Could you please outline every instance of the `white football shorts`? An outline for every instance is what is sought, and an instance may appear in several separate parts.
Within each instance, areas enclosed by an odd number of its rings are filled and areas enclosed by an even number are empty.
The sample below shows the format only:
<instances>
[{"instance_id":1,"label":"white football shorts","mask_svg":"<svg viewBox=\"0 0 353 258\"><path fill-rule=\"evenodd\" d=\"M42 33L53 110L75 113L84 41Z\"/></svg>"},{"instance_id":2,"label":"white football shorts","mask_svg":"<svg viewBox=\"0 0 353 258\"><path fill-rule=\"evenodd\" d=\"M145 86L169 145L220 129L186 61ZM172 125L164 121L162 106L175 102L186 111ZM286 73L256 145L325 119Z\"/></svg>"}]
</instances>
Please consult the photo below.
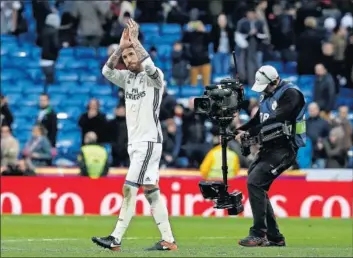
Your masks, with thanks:
<instances>
[{"instance_id":1,"label":"white football shorts","mask_svg":"<svg viewBox=\"0 0 353 258\"><path fill-rule=\"evenodd\" d=\"M155 185L159 179L159 166L162 153L162 143L146 142L139 142L137 143L133 143L128 145L128 152L130 159L130 166L127 174L125 180L140 185Z\"/></svg>"}]
</instances>

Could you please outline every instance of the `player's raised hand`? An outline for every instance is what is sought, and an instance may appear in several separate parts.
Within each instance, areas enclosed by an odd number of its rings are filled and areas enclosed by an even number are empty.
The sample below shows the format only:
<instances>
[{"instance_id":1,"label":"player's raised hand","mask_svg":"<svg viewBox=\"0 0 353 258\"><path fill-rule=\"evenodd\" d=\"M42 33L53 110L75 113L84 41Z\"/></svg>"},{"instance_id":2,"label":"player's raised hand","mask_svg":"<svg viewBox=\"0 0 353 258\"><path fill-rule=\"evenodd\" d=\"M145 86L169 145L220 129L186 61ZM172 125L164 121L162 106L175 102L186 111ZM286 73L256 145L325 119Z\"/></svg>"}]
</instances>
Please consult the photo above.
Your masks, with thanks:
<instances>
[{"instance_id":1,"label":"player's raised hand","mask_svg":"<svg viewBox=\"0 0 353 258\"><path fill-rule=\"evenodd\" d=\"M134 41L138 39L139 31L139 26L133 19L129 19L128 23L127 24L127 25L129 29L131 40Z\"/></svg>"},{"instance_id":2,"label":"player's raised hand","mask_svg":"<svg viewBox=\"0 0 353 258\"><path fill-rule=\"evenodd\" d=\"M125 28L122 34L122 36L120 40L120 45L119 45L121 49L125 49L131 47L132 45L132 41L131 43L130 37L129 28Z\"/></svg>"}]
</instances>

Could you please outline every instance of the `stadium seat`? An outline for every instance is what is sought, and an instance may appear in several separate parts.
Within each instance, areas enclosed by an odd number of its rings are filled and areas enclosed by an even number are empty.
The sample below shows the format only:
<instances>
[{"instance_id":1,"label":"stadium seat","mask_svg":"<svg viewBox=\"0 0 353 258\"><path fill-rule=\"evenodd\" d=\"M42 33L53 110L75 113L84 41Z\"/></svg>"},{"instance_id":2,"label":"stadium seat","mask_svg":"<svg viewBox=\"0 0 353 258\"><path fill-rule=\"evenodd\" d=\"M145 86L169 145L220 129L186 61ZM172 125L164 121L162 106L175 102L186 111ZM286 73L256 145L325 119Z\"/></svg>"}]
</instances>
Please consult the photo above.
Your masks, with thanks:
<instances>
[{"instance_id":1,"label":"stadium seat","mask_svg":"<svg viewBox=\"0 0 353 258\"><path fill-rule=\"evenodd\" d=\"M172 46L170 45L161 45L157 46L158 55L163 59L164 59L168 62L165 63L170 63L170 59L172 51Z\"/></svg>"},{"instance_id":2,"label":"stadium seat","mask_svg":"<svg viewBox=\"0 0 353 258\"><path fill-rule=\"evenodd\" d=\"M59 56L62 57L73 57L74 55L74 48L62 48L59 53Z\"/></svg>"},{"instance_id":3,"label":"stadium seat","mask_svg":"<svg viewBox=\"0 0 353 258\"><path fill-rule=\"evenodd\" d=\"M57 71L56 75L57 81L61 83L62 82L74 82L78 81L79 76L78 76L77 72L61 70L59 71Z\"/></svg>"},{"instance_id":4,"label":"stadium seat","mask_svg":"<svg viewBox=\"0 0 353 258\"><path fill-rule=\"evenodd\" d=\"M84 86L86 87L80 86L76 86L78 87L71 87L68 91L68 93L72 96L78 96L87 95L87 96L89 95L91 91L91 87L89 86Z\"/></svg>"},{"instance_id":5,"label":"stadium seat","mask_svg":"<svg viewBox=\"0 0 353 258\"><path fill-rule=\"evenodd\" d=\"M1 81L13 81L15 80L28 78L27 74L24 72L20 70L14 69L2 69L1 74Z\"/></svg>"},{"instance_id":6,"label":"stadium seat","mask_svg":"<svg viewBox=\"0 0 353 258\"><path fill-rule=\"evenodd\" d=\"M40 60L42 51L40 47L34 46L36 47L32 47L31 52L31 57L36 60Z\"/></svg>"},{"instance_id":7,"label":"stadium seat","mask_svg":"<svg viewBox=\"0 0 353 258\"><path fill-rule=\"evenodd\" d=\"M63 84L55 84L49 85L48 89L48 93L51 95L56 94L68 94L69 89L73 86L69 85L71 84L67 85L65 83Z\"/></svg>"},{"instance_id":8,"label":"stadium seat","mask_svg":"<svg viewBox=\"0 0 353 258\"><path fill-rule=\"evenodd\" d=\"M108 48L106 47L99 47L98 50L98 57L102 58L100 59L108 58Z\"/></svg>"},{"instance_id":9,"label":"stadium seat","mask_svg":"<svg viewBox=\"0 0 353 258\"><path fill-rule=\"evenodd\" d=\"M1 85L1 89L2 93L6 95L15 93L20 94L22 93L22 87L17 85L13 83L10 83L6 81L7 82L2 82Z\"/></svg>"},{"instance_id":10,"label":"stadium seat","mask_svg":"<svg viewBox=\"0 0 353 258\"><path fill-rule=\"evenodd\" d=\"M26 71L31 79L34 81L32 82L38 82L45 81L45 76L41 68L33 68L29 69L26 69Z\"/></svg>"},{"instance_id":11,"label":"stadium seat","mask_svg":"<svg viewBox=\"0 0 353 258\"><path fill-rule=\"evenodd\" d=\"M24 58L26 57L30 58L30 53L26 52L26 49L20 48L15 48L17 49L12 49L14 50L10 52L7 54L11 57L15 57L19 58L20 57Z\"/></svg>"},{"instance_id":12,"label":"stadium seat","mask_svg":"<svg viewBox=\"0 0 353 258\"><path fill-rule=\"evenodd\" d=\"M93 97L98 96L111 96L112 94L112 90L111 86L107 85L96 85L96 86L92 88L91 92L91 96Z\"/></svg>"},{"instance_id":13,"label":"stadium seat","mask_svg":"<svg viewBox=\"0 0 353 258\"><path fill-rule=\"evenodd\" d=\"M65 66L66 69L83 69L87 68L87 63L85 61L81 60L74 60L76 61L68 62L66 63Z\"/></svg>"},{"instance_id":14,"label":"stadium seat","mask_svg":"<svg viewBox=\"0 0 353 258\"><path fill-rule=\"evenodd\" d=\"M161 28L161 33L162 35L169 34L176 34L181 35L182 31L181 26L178 24L163 24Z\"/></svg>"},{"instance_id":15,"label":"stadium seat","mask_svg":"<svg viewBox=\"0 0 353 258\"><path fill-rule=\"evenodd\" d=\"M77 107L65 106L64 105L60 111L67 114L67 119L69 119L74 122L78 122L78 120L82 112L81 108Z\"/></svg>"},{"instance_id":16,"label":"stadium seat","mask_svg":"<svg viewBox=\"0 0 353 258\"><path fill-rule=\"evenodd\" d=\"M16 111L16 113L14 113L14 117L17 119L23 118L21 119L26 119L33 124L34 124L36 119L38 115L38 111L39 111L38 107L36 107L32 106L32 107L27 106L22 108L21 108Z\"/></svg>"},{"instance_id":17,"label":"stadium seat","mask_svg":"<svg viewBox=\"0 0 353 258\"><path fill-rule=\"evenodd\" d=\"M296 74L297 72L297 62L287 62L284 66L284 72L290 74Z\"/></svg>"},{"instance_id":18,"label":"stadium seat","mask_svg":"<svg viewBox=\"0 0 353 258\"><path fill-rule=\"evenodd\" d=\"M66 132L77 131L78 129L78 125L72 121L67 119L62 119L58 121L58 130L61 131Z\"/></svg>"},{"instance_id":19,"label":"stadium seat","mask_svg":"<svg viewBox=\"0 0 353 258\"><path fill-rule=\"evenodd\" d=\"M82 62L83 60L86 64L86 68L90 70L95 70L100 72L100 71L103 66L103 65L100 60L92 59L83 59Z\"/></svg>"},{"instance_id":20,"label":"stadium seat","mask_svg":"<svg viewBox=\"0 0 353 258\"><path fill-rule=\"evenodd\" d=\"M171 45L175 43L177 41L181 40L181 35L177 34L166 34L168 35L163 35L163 37L157 38L155 38L153 42L156 44L167 44Z\"/></svg>"},{"instance_id":21,"label":"stadium seat","mask_svg":"<svg viewBox=\"0 0 353 258\"><path fill-rule=\"evenodd\" d=\"M55 106L62 104L69 98L68 95L65 94L53 93L49 91L48 92L50 98L50 102L53 103L58 104Z\"/></svg>"},{"instance_id":22,"label":"stadium seat","mask_svg":"<svg viewBox=\"0 0 353 258\"><path fill-rule=\"evenodd\" d=\"M94 48L86 47L76 47L75 50L75 56L79 57L80 58L95 58L97 54L96 55L96 50Z\"/></svg>"},{"instance_id":23,"label":"stadium seat","mask_svg":"<svg viewBox=\"0 0 353 258\"><path fill-rule=\"evenodd\" d=\"M7 98L8 104L11 106L21 106L22 104L21 105L22 94L20 93L8 93L10 94L5 94Z\"/></svg>"},{"instance_id":24,"label":"stadium seat","mask_svg":"<svg viewBox=\"0 0 353 258\"><path fill-rule=\"evenodd\" d=\"M18 51L18 47L17 42L11 42L9 43L5 43L7 44L3 43L1 45L1 56L9 56L11 52Z\"/></svg>"},{"instance_id":25,"label":"stadium seat","mask_svg":"<svg viewBox=\"0 0 353 258\"><path fill-rule=\"evenodd\" d=\"M23 88L23 92L25 95L34 94L39 96L40 94L44 92L44 85L36 84L27 84L26 87Z\"/></svg>"},{"instance_id":26,"label":"stadium seat","mask_svg":"<svg viewBox=\"0 0 353 258\"><path fill-rule=\"evenodd\" d=\"M302 85L306 85L304 84L310 85L314 85L315 79L315 75L302 75L298 77L298 83Z\"/></svg>"},{"instance_id":27,"label":"stadium seat","mask_svg":"<svg viewBox=\"0 0 353 258\"><path fill-rule=\"evenodd\" d=\"M22 100L21 100L24 107L38 107L39 105L39 94L32 94L28 95L24 95Z\"/></svg>"},{"instance_id":28,"label":"stadium seat","mask_svg":"<svg viewBox=\"0 0 353 258\"><path fill-rule=\"evenodd\" d=\"M204 91L204 87L202 86L188 86L186 85L181 87L181 96L182 98L186 98L200 96L202 95Z\"/></svg>"},{"instance_id":29,"label":"stadium seat","mask_svg":"<svg viewBox=\"0 0 353 258\"><path fill-rule=\"evenodd\" d=\"M31 63L32 61L32 59L26 56L22 57L15 56L13 57L9 57L6 61L5 59L6 68L11 68L18 69L16 68L23 69L25 65L25 68L29 68L27 64Z\"/></svg>"},{"instance_id":30,"label":"stadium seat","mask_svg":"<svg viewBox=\"0 0 353 258\"><path fill-rule=\"evenodd\" d=\"M81 73L79 76L79 81L83 84L87 82L91 82L95 83L99 80L98 79L97 75L90 73Z\"/></svg>"},{"instance_id":31,"label":"stadium seat","mask_svg":"<svg viewBox=\"0 0 353 258\"><path fill-rule=\"evenodd\" d=\"M79 94L66 99L62 104L62 106L70 106L79 107L80 109L84 109L88 102L90 98L88 94L85 95Z\"/></svg>"},{"instance_id":32,"label":"stadium seat","mask_svg":"<svg viewBox=\"0 0 353 258\"><path fill-rule=\"evenodd\" d=\"M167 86L167 90L168 94L173 95L176 97L179 97L180 93L180 88L182 87L176 86Z\"/></svg>"},{"instance_id":33,"label":"stadium seat","mask_svg":"<svg viewBox=\"0 0 353 258\"><path fill-rule=\"evenodd\" d=\"M287 80L295 84L299 83L298 82L298 75L291 74L287 74L281 73L283 74L279 74L280 78L284 80Z\"/></svg>"},{"instance_id":34,"label":"stadium seat","mask_svg":"<svg viewBox=\"0 0 353 258\"><path fill-rule=\"evenodd\" d=\"M15 117L15 118L11 126L13 130L31 130L33 125L24 117Z\"/></svg>"},{"instance_id":35,"label":"stadium seat","mask_svg":"<svg viewBox=\"0 0 353 258\"><path fill-rule=\"evenodd\" d=\"M37 69L41 68L39 60L34 60L32 59L27 62L26 63L26 68L33 68Z\"/></svg>"},{"instance_id":36,"label":"stadium seat","mask_svg":"<svg viewBox=\"0 0 353 258\"><path fill-rule=\"evenodd\" d=\"M230 75L228 74L213 74L212 77L212 83L218 83L222 80L228 78L230 78Z\"/></svg>"},{"instance_id":37,"label":"stadium seat","mask_svg":"<svg viewBox=\"0 0 353 258\"><path fill-rule=\"evenodd\" d=\"M159 31L159 27L158 24L152 23L144 23L140 25L140 29L144 34L151 33L157 33L158 35Z\"/></svg>"},{"instance_id":38,"label":"stadium seat","mask_svg":"<svg viewBox=\"0 0 353 258\"><path fill-rule=\"evenodd\" d=\"M307 136L306 141L306 146L298 149L297 160L299 167L299 168L303 169L307 168L311 168L312 152L312 145L311 141Z\"/></svg>"}]
</instances>

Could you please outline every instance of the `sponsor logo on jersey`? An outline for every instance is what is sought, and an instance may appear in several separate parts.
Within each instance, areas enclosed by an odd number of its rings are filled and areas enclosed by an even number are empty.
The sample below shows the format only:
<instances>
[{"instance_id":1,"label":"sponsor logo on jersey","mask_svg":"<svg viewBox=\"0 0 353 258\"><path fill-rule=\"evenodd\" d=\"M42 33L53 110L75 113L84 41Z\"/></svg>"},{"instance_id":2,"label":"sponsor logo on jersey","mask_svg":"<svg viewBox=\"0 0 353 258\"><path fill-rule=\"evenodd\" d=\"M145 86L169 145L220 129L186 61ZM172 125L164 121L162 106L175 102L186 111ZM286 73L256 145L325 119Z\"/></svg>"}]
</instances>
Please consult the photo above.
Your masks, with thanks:
<instances>
[{"instance_id":1,"label":"sponsor logo on jersey","mask_svg":"<svg viewBox=\"0 0 353 258\"><path fill-rule=\"evenodd\" d=\"M132 88L131 92L127 92L125 93L125 97L126 99L137 100L146 96L146 92L145 91L141 91L139 92L137 88Z\"/></svg>"}]
</instances>

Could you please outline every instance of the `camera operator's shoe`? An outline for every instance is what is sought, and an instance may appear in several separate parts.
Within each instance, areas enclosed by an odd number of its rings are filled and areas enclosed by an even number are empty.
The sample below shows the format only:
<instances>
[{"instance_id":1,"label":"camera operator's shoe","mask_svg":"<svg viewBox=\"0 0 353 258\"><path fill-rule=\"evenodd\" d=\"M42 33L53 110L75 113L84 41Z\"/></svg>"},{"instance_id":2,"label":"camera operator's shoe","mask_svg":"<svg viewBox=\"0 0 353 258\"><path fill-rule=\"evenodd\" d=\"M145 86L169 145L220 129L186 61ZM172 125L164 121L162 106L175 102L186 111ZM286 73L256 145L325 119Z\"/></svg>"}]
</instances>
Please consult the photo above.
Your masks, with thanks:
<instances>
[{"instance_id":1,"label":"camera operator's shoe","mask_svg":"<svg viewBox=\"0 0 353 258\"><path fill-rule=\"evenodd\" d=\"M259 237L253 236L249 236L243 239L239 240L238 244L245 247L260 247L269 246L269 243L266 237Z\"/></svg>"},{"instance_id":2,"label":"camera operator's shoe","mask_svg":"<svg viewBox=\"0 0 353 258\"><path fill-rule=\"evenodd\" d=\"M158 242L153 246L144 250L148 251L174 251L178 249L176 244L175 242L171 243L163 240L161 240Z\"/></svg>"},{"instance_id":3,"label":"camera operator's shoe","mask_svg":"<svg viewBox=\"0 0 353 258\"><path fill-rule=\"evenodd\" d=\"M120 251L121 243L115 237L111 236L106 236L108 237L92 237L92 241L99 246L105 248L109 249L113 251Z\"/></svg>"},{"instance_id":4,"label":"camera operator's shoe","mask_svg":"<svg viewBox=\"0 0 353 258\"><path fill-rule=\"evenodd\" d=\"M285 247L286 246L285 239L284 237L272 238L274 237L268 236L267 235L268 241L268 246L269 246Z\"/></svg>"}]
</instances>

